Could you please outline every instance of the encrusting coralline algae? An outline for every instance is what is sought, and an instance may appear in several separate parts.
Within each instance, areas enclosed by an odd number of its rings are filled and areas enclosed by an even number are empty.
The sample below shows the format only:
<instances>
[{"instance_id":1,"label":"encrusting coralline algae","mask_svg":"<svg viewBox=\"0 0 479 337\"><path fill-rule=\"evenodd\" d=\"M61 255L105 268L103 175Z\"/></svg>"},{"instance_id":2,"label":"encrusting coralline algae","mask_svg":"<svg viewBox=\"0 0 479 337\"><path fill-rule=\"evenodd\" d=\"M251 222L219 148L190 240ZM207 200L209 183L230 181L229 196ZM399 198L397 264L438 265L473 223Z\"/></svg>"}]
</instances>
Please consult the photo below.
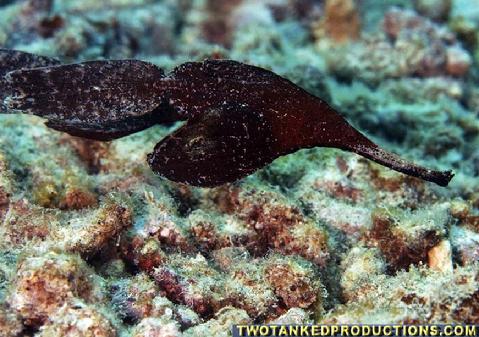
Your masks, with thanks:
<instances>
[{"instance_id":1,"label":"encrusting coralline algae","mask_svg":"<svg viewBox=\"0 0 479 337\"><path fill-rule=\"evenodd\" d=\"M259 322L382 323L429 323L450 322L478 324L479 274L479 193L479 124L477 120L477 44L479 13L466 8L479 8L477 1L338 1L281 0L224 2L187 0L31 1L13 1L0 7L0 46L53 57L65 63L105 58L133 58L149 61L167 70L187 61L209 58L230 58L264 67L299 84L313 94L325 98L355 126L367 132L379 144L423 165L445 169L453 168L456 176L447 189L393 172L360 157L332 149L306 149L281 158L239 182L209 189L197 188L164 180L153 174L144 160L157 141L177 129L178 125L157 126L109 143L85 140L46 128L38 117L19 115L0 115L0 336L32 335L105 336L228 336L230 324ZM353 17L356 31L330 32L331 22ZM332 6L348 12L330 15Z\"/></svg>"}]
</instances>

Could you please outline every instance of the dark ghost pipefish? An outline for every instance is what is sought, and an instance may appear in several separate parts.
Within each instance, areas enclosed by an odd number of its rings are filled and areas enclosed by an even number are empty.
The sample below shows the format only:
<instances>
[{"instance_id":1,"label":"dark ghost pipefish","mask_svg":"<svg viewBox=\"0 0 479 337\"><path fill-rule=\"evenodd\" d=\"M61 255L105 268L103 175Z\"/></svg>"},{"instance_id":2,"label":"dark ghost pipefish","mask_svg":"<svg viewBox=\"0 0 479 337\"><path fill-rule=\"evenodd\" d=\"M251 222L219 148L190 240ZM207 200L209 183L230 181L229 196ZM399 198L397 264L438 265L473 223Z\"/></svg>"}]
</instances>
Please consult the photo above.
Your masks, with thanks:
<instances>
[{"instance_id":1,"label":"dark ghost pipefish","mask_svg":"<svg viewBox=\"0 0 479 337\"><path fill-rule=\"evenodd\" d=\"M104 141L122 137L160 123L186 121L184 125L158 143L147 160L154 172L173 181L206 187L211 187L235 181L252 173L279 157L301 149L320 146L337 148L356 153L394 170L445 186L449 183L453 175L450 171L443 172L431 170L406 161L380 148L357 130L320 98L313 96L284 78L264 69L229 60L212 60L184 63L167 75L155 65L137 60L110 60L61 65L57 60L12 50L0 50L0 92L3 100L2 113L22 112L37 115L47 119L46 126L77 136Z\"/></svg>"}]
</instances>

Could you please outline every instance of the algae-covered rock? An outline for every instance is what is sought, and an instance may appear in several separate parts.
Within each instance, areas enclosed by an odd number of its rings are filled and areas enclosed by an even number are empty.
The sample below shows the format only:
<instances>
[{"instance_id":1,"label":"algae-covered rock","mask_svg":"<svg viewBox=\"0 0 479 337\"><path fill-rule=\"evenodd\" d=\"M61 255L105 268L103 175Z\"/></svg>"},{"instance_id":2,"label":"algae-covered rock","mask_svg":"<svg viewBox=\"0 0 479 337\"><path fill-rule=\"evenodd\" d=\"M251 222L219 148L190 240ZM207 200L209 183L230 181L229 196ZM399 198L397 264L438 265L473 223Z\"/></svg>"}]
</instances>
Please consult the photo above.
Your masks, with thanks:
<instances>
[{"instance_id":1,"label":"algae-covered rock","mask_svg":"<svg viewBox=\"0 0 479 337\"><path fill-rule=\"evenodd\" d=\"M470 268L456 268L454 274L446 274L423 268L413 268L407 272L402 272L393 278L382 275L372 276L369 282L369 287L362 288L357 294L356 298L344 305L339 306L324 318L323 323L340 323L344 324L361 323L400 323L423 324L441 321L451 323L473 323L476 319L471 310L471 305L476 295L477 284L476 271Z\"/></svg>"},{"instance_id":2,"label":"algae-covered rock","mask_svg":"<svg viewBox=\"0 0 479 337\"><path fill-rule=\"evenodd\" d=\"M108 318L97 309L97 307L85 305L79 301L71 306L64 306L57 312L51 316L46 324L42 326L37 336L49 336L88 337L112 337L117 336L116 331Z\"/></svg>"},{"instance_id":3,"label":"algae-covered rock","mask_svg":"<svg viewBox=\"0 0 479 337\"><path fill-rule=\"evenodd\" d=\"M93 271L79 257L62 253L49 252L44 255L28 257L19 262L8 301L9 305L14 309L27 325L38 327L45 323L49 318L63 308L73 306L76 299L82 299L89 303L97 303L103 300L100 284Z\"/></svg>"},{"instance_id":4,"label":"algae-covered rock","mask_svg":"<svg viewBox=\"0 0 479 337\"><path fill-rule=\"evenodd\" d=\"M334 323L463 323L478 324L479 276L479 93L478 88L479 5L477 0L363 0L233 0L163 0L53 1L21 0L0 2L0 47L42 54L70 63L104 59L132 58L152 62L167 72L183 62L218 58L233 59L272 70L329 103L359 130L384 147L412 161L443 170L454 170L455 176L447 189L391 171L354 154L323 148L304 149L278 159L245 179L213 188L198 188L156 177L145 160L159 140L178 129L183 122L157 125L114 141L103 142L74 137L46 127L42 118L15 114L0 114L0 336L14 336L26 333L41 336L230 336L232 324L266 323L279 324ZM9 112L1 103L0 112Z\"/></svg>"}]
</instances>

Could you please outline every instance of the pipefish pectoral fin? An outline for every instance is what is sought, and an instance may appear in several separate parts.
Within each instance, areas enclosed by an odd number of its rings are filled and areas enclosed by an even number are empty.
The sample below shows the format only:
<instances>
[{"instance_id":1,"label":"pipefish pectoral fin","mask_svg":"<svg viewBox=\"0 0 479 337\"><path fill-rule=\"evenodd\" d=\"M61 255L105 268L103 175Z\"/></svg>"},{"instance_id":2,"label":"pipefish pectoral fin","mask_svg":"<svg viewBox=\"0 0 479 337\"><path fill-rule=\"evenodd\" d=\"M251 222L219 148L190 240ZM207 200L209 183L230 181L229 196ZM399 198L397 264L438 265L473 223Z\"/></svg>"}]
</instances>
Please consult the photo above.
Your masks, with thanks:
<instances>
[{"instance_id":1,"label":"pipefish pectoral fin","mask_svg":"<svg viewBox=\"0 0 479 337\"><path fill-rule=\"evenodd\" d=\"M167 136L156 145L153 152L148 155L148 163L154 172L172 181L203 187L212 187L227 183L233 182L250 174L274 160L272 131L263 113L250 107L232 102L226 102L219 106L208 108L190 119L181 127L173 133Z\"/></svg>"},{"instance_id":2,"label":"pipefish pectoral fin","mask_svg":"<svg viewBox=\"0 0 479 337\"><path fill-rule=\"evenodd\" d=\"M163 71L153 64L137 60L110 60L106 61L91 61L82 63L50 66L30 69L15 70L8 73L3 77L8 87L8 93L4 100L5 105L9 110L32 114L49 119L47 125L55 129L96 139L114 139L141 130L158 122L158 118L151 118L151 114L162 106L161 80L164 76Z\"/></svg>"}]
</instances>

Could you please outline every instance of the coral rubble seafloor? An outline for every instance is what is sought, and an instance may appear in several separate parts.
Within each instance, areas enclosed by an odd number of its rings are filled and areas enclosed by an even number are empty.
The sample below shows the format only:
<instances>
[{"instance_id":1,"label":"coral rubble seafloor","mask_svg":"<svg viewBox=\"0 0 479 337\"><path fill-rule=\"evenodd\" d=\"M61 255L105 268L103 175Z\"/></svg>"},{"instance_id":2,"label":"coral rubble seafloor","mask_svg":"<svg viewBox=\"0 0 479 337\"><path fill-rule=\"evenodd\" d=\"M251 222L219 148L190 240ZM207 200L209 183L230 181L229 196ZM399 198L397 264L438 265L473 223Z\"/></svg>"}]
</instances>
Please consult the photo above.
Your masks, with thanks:
<instances>
[{"instance_id":1,"label":"coral rubble seafloor","mask_svg":"<svg viewBox=\"0 0 479 337\"><path fill-rule=\"evenodd\" d=\"M46 128L40 118L23 115L0 115L0 336L227 336L232 323L479 323L479 5L478 0L359 0L106 0L33 0L0 2L0 46L56 57L65 63L108 58L133 58L150 61L168 70L185 61L209 58L230 58L273 70L335 106L351 123L385 147L413 161L440 169L453 169L456 175L447 189L388 170L353 154L322 148L302 150L274 161L271 165L238 182L211 189L195 188L162 179L151 172L145 160L155 143L179 125L161 125L112 142L89 141Z\"/></svg>"}]
</instances>

